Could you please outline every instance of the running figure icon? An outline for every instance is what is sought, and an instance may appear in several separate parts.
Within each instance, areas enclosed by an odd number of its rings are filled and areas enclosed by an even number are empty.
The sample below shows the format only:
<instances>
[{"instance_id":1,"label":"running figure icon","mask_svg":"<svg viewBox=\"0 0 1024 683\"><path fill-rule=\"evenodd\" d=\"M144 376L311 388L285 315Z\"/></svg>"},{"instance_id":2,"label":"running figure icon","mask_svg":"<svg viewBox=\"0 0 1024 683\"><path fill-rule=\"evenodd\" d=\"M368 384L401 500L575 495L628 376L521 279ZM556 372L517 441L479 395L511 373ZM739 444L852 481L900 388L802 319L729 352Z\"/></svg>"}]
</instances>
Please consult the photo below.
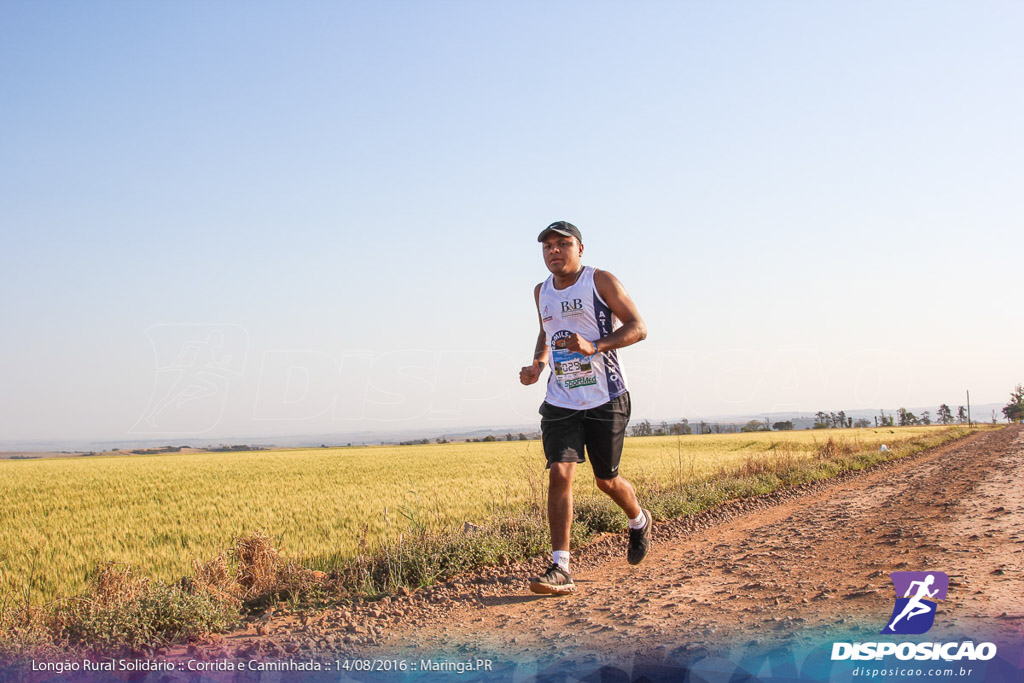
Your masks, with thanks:
<instances>
[{"instance_id":1,"label":"running figure icon","mask_svg":"<svg viewBox=\"0 0 1024 683\"><path fill-rule=\"evenodd\" d=\"M915 581L911 583L906 596L909 600L901 613L887 626L891 630L895 630L896 623L901 619L905 617L909 620L915 616L931 612L934 608L922 602L922 598L927 597L933 597L939 592L938 589L930 592L929 588L934 582L934 576L930 574L922 581ZM913 591L916 585L918 591L912 596L908 594Z\"/></svg>"},{"instance_id":2,"label":"running figure icon","mask_svg":"<svg viewBox=\"0 0 1024 683\"><path fill-rule=\"evenodd\" d=\"M883 629L881 633L900 634L921 634L927 632L934 623L938 600L945 600L948 589L949 578L944 572L894 572L890 574L896 593L895 605L888 625Z\"/></svg>"}]
</instances>

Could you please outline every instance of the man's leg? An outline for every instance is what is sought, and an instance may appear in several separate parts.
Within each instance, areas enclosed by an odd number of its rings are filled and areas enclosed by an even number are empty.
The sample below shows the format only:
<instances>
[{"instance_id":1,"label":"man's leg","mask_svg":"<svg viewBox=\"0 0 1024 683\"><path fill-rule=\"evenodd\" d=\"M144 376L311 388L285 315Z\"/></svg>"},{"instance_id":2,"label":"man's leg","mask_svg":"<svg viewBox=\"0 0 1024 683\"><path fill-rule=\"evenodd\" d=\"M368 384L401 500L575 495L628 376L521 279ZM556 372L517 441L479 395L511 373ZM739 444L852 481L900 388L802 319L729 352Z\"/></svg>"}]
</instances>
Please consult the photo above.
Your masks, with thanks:
<instances>
[{"instance_id":1,"label":"man's leg","mask_svg":"<svg viewBox=\"0 0 1024 683\"><path fill-rule=\"evenodd\" d=\"M650 512L641 508L639 504L634 490L630 483L620 476L610 479L594 478L598 488L608 495L627 515L629 519L629 544L627 550L627 561L635 566L644 560L650 548L653 519Z\"/></svg>"},{"instance_id":2,"label":"man's leg","mask_svg":"<svg viewBox=\"0 0 1024 683\"><path fill-rule=\"evenodd\" d=\"M552 406L545 402L540 408L543 446L549 469L548 505L548 518L552 541L552 566L543 574L530 579L530 591L542 594L563 594L572 592L575 588L569 567L570 532L573 512L572 483L577 462L583 462L584 434L581 412Z\"/></svg>"},{"instance_id":3,"label":"man's leg","mask_svg":"<svg viewBox=\"0 0 1024 683\"><path fill-rule=\"evenodd\" d=\"M575 462L552 462L550 466L548 498L548 517L552 540L552 565L543 575L532 577L529 581L529 587L532 592L540 594L567 594L573 592L575 587L569 568L569 544L572 515L572 481L576 466Z\"/></svg>"},{"instance_id":4,"label":"man's leg","mask_svg":"<svg viewBox=\"0 0 1024 683\"><path fill-rule=\"evenodd\" d=\"M629 543L626 560L631 564L637 564L643 560L649 550L653 520L650 512L641 508L632 485L618 474L626 427L631 413L630 395L626 393L603 405L586 411L585 424L587 450L595 475L596 485L626 513L629 520Z\"/></svg>"},{"instance_id":5,"label":"man's leg","mask_svg":"<svg viewBox=\"0 0 1024 683\"><path fill-rule=\"evenodd\" d=\"M569 543L573 511L572 483L576 467L576 463L571 462L567 463L562 462L550 464L548 499L548 518L552 541L552 550L557 551L568 551L570 547Z\"/></svg>"},{"instance_id":6,"label":"man's leg","mask_svg":"<svg viewBox=\"0 0 1024 683\"><path fill-rule=\"evenodd\" d=\"M640 516L642 511L633 488L627 480L619 475L611 479L594 478L598 488L612 499L627 515L629 519L634 519Z\"/></svg>"}]
</instances>

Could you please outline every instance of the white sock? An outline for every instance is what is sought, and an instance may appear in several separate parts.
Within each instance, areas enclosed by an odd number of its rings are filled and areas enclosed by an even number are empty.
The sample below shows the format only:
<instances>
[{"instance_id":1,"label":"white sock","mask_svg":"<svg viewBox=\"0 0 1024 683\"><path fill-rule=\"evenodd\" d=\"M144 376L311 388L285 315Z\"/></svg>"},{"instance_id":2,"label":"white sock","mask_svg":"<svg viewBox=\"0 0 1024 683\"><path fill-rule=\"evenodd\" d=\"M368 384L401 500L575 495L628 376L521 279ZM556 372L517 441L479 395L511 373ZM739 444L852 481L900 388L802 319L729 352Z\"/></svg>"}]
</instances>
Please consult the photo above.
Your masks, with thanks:
<instances>
[{"instance_id":1,"label":"white sock","mask_svg":"<svg viewBox=\"0 0 1024 683\"><path fill-rule=\"evenodd\" d=\"M646 524L646 515L642 509L640 514L637 518L629 520L628 525L630 529L639 529L643 528Z\"/></svg>"},{"instance_id":2,"label":"white sock","mask_svg":"<svg viewBox=\"0 0 1024 683\"><path fill-rule=\"evenodd\" d=\"M553 551L552 555L553 559L553 562L566 571L569 572L570 552L568 551Z\"/></svg>"}]
</instances>

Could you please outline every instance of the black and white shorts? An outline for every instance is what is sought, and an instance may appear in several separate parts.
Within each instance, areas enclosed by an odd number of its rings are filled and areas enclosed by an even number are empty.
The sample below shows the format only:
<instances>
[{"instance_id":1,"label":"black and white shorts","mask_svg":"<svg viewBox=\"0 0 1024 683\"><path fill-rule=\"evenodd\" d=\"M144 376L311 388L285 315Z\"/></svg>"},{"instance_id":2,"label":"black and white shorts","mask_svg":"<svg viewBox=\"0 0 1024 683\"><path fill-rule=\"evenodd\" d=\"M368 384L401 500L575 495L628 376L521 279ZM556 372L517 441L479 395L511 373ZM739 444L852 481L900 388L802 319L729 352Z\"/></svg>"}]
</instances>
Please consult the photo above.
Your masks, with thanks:
<instances>
[{"instance_id":1,"label":"black and white shorts","mask_svg":"<svg viewBox=\"0 0 1024 683\"><path fill-rule=\"evenodd\" d=\"M584 450L589 458L596 478L603 479L612 479L617 476L626 429L631 413L630 394L626 392L602 405L584 410L562 408L545 402L540 406L542 438L548 469L553 462L585 462Z\"/></svg>"}]
</instances>

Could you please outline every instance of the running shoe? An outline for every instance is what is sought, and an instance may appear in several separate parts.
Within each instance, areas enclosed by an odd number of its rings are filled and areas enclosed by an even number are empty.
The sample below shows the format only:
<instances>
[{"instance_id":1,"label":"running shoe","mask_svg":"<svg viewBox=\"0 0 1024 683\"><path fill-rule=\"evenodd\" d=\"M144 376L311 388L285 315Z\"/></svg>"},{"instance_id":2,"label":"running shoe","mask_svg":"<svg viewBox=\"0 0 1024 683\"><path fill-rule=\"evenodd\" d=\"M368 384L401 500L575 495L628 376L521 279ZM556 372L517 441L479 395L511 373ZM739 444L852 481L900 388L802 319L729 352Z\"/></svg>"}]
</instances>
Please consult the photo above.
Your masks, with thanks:
<instances>
[{"instance_id":1,"label":"running shoe","mask_svg":"<svg viewBox=\"0 0 1024 683\"><path fill-rule=\"evenodd\" d=\"M539 576L533 577L529 580L529 587L532 592L540 594L565 594L572 593L575 589L575 585L572 577L570 573L562 568L557 564L552 564L545 573Z\"/></svg>"},{"instance_id":2,"label":"running shoe","mask_svg":"<svg viewBox=\"0 0 1024 683\"><path fill-rule=\"evenodd\" d=\"M627 554L627 562L632 565L637 565L644 559L648 552L651 541L651 534L653 523L653 518L649 510L643 509L646 519L646 525L640 529L629 529L629 542Z\"/></svg>"}]
</instances>

